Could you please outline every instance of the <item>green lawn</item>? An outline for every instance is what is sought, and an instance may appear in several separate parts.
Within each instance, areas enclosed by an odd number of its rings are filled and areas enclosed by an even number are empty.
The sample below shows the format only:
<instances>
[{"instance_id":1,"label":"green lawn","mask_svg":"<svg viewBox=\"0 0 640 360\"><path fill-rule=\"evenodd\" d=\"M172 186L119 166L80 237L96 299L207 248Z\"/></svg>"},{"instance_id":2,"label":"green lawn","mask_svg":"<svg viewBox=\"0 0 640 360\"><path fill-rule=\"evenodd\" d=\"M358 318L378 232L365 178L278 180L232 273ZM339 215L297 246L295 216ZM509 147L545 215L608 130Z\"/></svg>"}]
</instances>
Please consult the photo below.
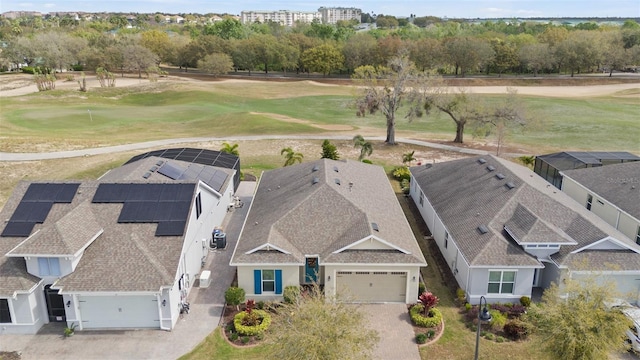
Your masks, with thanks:
<instances>
[{"instance_id":1,"label":"green lawn","mask_svg":"<svg viewBox=\"0 0 640 360\"><path fill-rule=\"evenodd\" d=\"M0 151L24 151L24 143L47 143L58 149L92 147L179 137L223 136L257 134L315 134L328 131L310 125L327 125L346 124L354 127L348 134L358 133L358 128L376 129L380 136L384 135L385 120L381 114L358 118L352 105L354 88L342 86L320 86L305 82L286 83L236 82L202 86L189 86L182 84L161 83L152 88L132 89L125 88L93 89L87 93L59 90L14 98L0 98L0 132L3 138ZM579 150L622 150L640 152L640 108L636 97L614 97L579 99L564 98L522 97L523 100L542 123L539 129L512 135L507 141L533 153L539 153L564 149ZM455 125L449 118L439 113L433 113L410 123L400 115L397 120L398 135L423 139L440 139L451 140L454 136ZM500 95L485 95L482 101L493 102L499 99ZM277 120L278 116L303 120L296 122ZM468 128L465 140L473 140Z\"/></svg>"}]
</instances>

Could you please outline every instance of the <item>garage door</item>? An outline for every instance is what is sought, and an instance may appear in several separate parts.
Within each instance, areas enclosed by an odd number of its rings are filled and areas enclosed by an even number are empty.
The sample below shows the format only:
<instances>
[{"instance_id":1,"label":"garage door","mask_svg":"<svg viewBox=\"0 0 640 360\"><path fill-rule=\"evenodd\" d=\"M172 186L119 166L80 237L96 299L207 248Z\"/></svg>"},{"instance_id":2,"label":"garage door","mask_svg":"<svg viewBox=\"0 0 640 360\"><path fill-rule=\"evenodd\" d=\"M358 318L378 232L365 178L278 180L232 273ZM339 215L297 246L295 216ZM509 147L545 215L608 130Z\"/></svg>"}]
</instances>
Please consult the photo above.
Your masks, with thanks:
<instances>
[{"instance_id":1,"label":"garage door","mask_svg":"<svg viewBox=\"0 0 640 360\"><path fill-rule=\"evenodd\" d=\"M406 298L407 272L349 272L343 271L336 274L337 279L336 281L339 297L352 300L356 302L400 302L404 303Z\"/></svg>"},{"instance_id":2,"label":"garage door","mask_svg":"<svg viewBox=\"0 0 640 360\"><path fill-rule=\"evenodd\" d=\"M112 328L160 328L159 318L157 300L155 296L98 296L92 297L84 296L78 298L83 327L87 329Z\"/></svg>"}]
</instances>

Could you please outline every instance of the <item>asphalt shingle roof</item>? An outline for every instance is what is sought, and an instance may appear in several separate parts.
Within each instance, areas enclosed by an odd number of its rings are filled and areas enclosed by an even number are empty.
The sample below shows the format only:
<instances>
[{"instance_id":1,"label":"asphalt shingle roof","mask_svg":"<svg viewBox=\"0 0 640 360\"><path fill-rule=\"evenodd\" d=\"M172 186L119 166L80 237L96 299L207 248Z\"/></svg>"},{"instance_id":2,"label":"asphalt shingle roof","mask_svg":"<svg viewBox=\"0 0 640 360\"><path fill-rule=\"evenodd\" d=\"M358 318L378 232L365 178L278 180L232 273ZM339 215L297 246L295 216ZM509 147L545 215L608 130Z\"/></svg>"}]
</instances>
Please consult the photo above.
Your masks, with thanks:
<instances>
[{"instance_id":1,"label":"asphalt shingle roof","mask_svg":"<svg viewBox=\"0 0 640 360\"><path fill-rule=\"evenodd\" d=\"M382 167L352 161L337 161L322 159L315 161L268 171L261 176L250 210L231 262L235 264L268 263L287 263L304 264L305 255L319 255L321 263L395 263L427 265ZM385 250L345 250L339 253L333 253L358 241L372 236L376 237L403 251L395 249ZM249 252L268 243L290 253L284 254L276 250ZM372 223L377 223L378 231L374 230Z\"/></svg>"},{"instance_id":2,"label":"asphalt shingle roof","mask_svg":"<svg viewBox=\"0 0 640 360\"><path fill-rule=\"evenodd\" d=\"M412 177L417 181L467 261L473 266L542 266L537 259L529 254L504 231L505 224L515 232L522 242L565 242L553 259L563 266L574 260L570 252L609 236L622 241L636 250L640 248L596 216L580 206L565 194L536 176L528 169L506 160L488 155L411 168ZM640 256L631 250L620 256L620 262ZM611 258L611 253L594 251L591 260L602 255L603 260ZM489 232L483 235L477 230L480 225L486 225ZM497 179L496 172L505 175L505 179ZM511 189L505 186L508 181L515 186ZM489 165L496 169L490 172Z\"/></svg>"},{"instance_id":3,"label":"asphalt shingle roof","mask_svg":"<svg viewBox=\"0 0 640 360\"><path fill-rule=\"evenodd\" d=\"M562 174L566 177L570 178L595 193L599 197L605 199L635 218L640 220L640 161L634 161L625 163L591 168L580 169L563 171Z\"/></svg>"}]
</instances>

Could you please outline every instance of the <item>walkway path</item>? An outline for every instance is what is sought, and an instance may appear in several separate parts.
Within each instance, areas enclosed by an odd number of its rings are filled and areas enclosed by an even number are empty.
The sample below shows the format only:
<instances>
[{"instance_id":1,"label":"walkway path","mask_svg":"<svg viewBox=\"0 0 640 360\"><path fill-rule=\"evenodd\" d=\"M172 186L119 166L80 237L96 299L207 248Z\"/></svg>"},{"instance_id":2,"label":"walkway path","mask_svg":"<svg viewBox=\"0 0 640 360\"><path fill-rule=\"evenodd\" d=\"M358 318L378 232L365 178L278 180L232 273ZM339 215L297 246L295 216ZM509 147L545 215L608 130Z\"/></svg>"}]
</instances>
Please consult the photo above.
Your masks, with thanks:
<instances>
[{"instance_id":1,"label":"walkway path","mask_svg":"<svg viewBox=\"0 0 640 360\"><path fill-rule=\"evenodd\" d=\"M298 140L302 139L313 140L321 140L325 139L334 140L351 140L353 136L315 136L293 135L257 135L255 136L235 136L222 138L216 137L184 138L158 140L145 142L95 148L76 150L41 153L14 153L0 152L0 161L27 161L69 158L114 153L135 150L147 149L154 147L202 142L221 141L246 141L269 140ZM397 142L469 154L474 155L485 155L489 153L483 150L471 149L413 139L396 138ZM384 141L385 137L368 137L367 140Z\"/></svg>"}]
</instances>

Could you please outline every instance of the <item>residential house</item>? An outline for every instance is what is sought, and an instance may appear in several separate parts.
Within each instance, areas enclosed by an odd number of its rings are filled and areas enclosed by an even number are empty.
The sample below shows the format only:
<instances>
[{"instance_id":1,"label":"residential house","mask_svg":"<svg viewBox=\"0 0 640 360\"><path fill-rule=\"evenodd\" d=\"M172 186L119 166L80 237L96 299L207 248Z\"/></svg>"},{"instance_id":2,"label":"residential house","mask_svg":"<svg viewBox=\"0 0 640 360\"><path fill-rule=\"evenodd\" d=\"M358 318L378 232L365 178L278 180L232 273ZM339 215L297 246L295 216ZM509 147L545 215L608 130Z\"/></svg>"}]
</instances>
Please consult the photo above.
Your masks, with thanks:
<instances>
[{"instance_id":1,"label":"residential house","mask_svg":"<svg viewBox=\"0 0 640 360\"><path fill-rule=\"evenodd\" d=\"M636 243L640 243L640 162L627 162L610 166L561 171L563 179L561 190L587 209L600 217Z\"/></svg>"},{"instance_id":2,"label":"residential house","mask_svg":"<svg viewBox=\"0 0 640 360\"><path fill-rule=\"evenodd\" d=\"M489 155L414 167L410 169L412 175L410 193L431 232L436 243L460 287L466 292L468 301L477 304L482 295L490 302L517 302L523 296L531 296L534 289L542 290L566 276L603 276L614 281L621 296L636 302L640 283L640 247L600 218L526 168L503 159Z\"/></svg>"},{"instance_id":3,"label":"residential house","mask_svg":"<svg viewBox=\"0 0 640 360\"><path fill-rule=\"evenodd\" d=\"M343 161L323 159L264 172L259 181L246 219L229 265L237 266L238 286L245 290L247 298L258 300L280 300L285 287L317 283L323 287L326 295L353 302L389 302L414 303L418 298L419 269L427 265L383 168L351 160Z\"/></svg>"},{"instance_id":4,"label":"residential house","mask_svg":"<svg viewBox=\"0 0 640 360\"><path fill-rule=\"evenodd\" d=\"M628 152L560 152L551 154L537 156L534 165L534 172L536 173L559 189L562 189L562 176L560 172L574 169L589 168L635 161L640 161L640 157Z\"/></svg>"},{"instance_id":5,"label":"residential house","mask_svg":"<svg viewBox=\"0 0 640 360\"><path fill-rule=\"evenodd\" d=\"M0 226L0 333L36 333L43 324L54 321L75 324L78 330L149 328L172 330L176 324L182 307L208 253L213 229L222 223L234 193L237 157L215 151L196 149L170 149L143 154L133 158L124 165L109 172L96 181L20 182L0 213L4 221Z\"/></svg>"}]
</instances>

